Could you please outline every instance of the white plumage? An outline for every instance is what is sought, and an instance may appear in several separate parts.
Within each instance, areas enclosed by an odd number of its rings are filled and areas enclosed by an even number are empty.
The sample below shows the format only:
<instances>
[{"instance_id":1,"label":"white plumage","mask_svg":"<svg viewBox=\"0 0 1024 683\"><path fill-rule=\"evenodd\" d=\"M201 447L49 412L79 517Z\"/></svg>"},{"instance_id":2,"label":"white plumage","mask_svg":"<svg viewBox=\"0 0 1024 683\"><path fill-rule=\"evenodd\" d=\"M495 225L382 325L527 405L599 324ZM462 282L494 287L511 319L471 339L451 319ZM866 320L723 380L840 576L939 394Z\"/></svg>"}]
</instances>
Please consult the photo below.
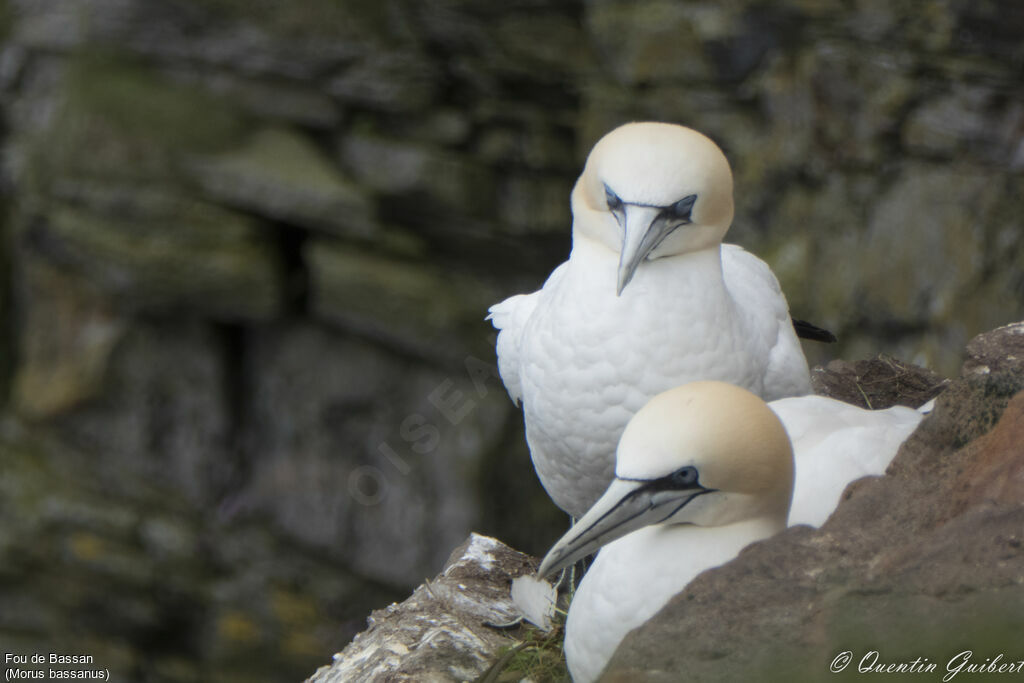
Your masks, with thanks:
<instances>
[{"instance_id":1,"label":"white plumage","mask_svg":"<svg viewBox=\"0 0 1024 683\"><path fill-rule=\"evenodd\" d=\"M575 593L565 627L564 653L574 683L586 683L597 680L621 642L629 632L645 623L702 572L730 561L747 545L775 534L781 529L757 520L736 524L726 529L677 526L657 526L641 529L611 543L600 552ZM642 591L642 595L634 594L633 590Z\"/></svg>"},{"instance_id":2,"label":"white plumage","mask_svg":"<svg viewBox=\"0 0 1024 683\"><path fill-rule=\"evenodd\" d=\"M767 399L810 393L809 373L778 282L765 263L740 248L720 243L733 217L732 175L723 153L708 138L687 128L668 124L635 123L614 130L596 144L572 193L573 247L568 261L554 270L540 291L510 298L492 307L490 317L498 331L497 351L500 374L513 400L522 401L531 456L541 481L557 505L576 517L583 515L612 479L615 447L629 418L655 394L694 379L716 379L742 386Z\"/></svg>"},{"instance_id":3,"label":"white plumage","mask_svg":"<svg viewBox=\"0 0 1024 683\"><path fill-rule=\"evenodd\" d=\"M867 410L834 399L818 396L802 396L773 401L768 405L780 418L792 442L796 461L796 476L789 525L806 524L817 527L824 523L837 506L844 490L849 483L862 477L883 474L902 444L924 417L923 412L903 406L895 406L882 410Z\"/></svg>"},{"instance_id":4,"label":"white plumage","mask_svg":"<svg viewBox=\"0 0 1024 683\"><path fill-rule=\"evenodd\" d=\"M566 624L565 655L575 683L595 681L626 634L649 619L701 572L729 561L748 544L769 537L789 523L821 524L835 507L846 484L866 474L881 474L923 414L903 407L871 412L828 398L812 396L784 399L767 404L743 389L716 382L697 382L662 393L640 410L624 431L617 455L616 478L591 510L548 552L538 573L545 576L601 548L574 596Z\"/></svg>"}]
</instances>

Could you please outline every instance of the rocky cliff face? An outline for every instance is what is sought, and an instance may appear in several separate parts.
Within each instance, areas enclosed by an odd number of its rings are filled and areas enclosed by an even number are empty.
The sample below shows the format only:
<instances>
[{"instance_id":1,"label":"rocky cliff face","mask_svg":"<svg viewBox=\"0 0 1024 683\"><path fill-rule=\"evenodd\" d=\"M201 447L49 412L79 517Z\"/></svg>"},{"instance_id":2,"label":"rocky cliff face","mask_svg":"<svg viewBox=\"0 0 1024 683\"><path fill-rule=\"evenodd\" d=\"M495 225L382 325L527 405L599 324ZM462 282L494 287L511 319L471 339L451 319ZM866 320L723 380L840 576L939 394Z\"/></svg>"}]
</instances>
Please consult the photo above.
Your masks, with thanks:
<instances>
[{"instance_id":1,"label":"rocky cliff face","mask_svg":"<svg viewBox=\"0 0 1024 683\"><path fill-rule=\"evenodd\" d=\"M519 643L515 636L523 636L524 627L510 633L493 626L511 623L519 614L510 598L509 590L512 579L533 572L538 564L535 559L514 550L494 538L472 534L466 542L454 550L444 569L437 577L422 584L405 601L374 612L367 620L368 628L341 652L335 655L333 663L318 670L306 683L342 683L383 680L408 683L474 680L499 663L504 652L513 650Z\"/></svg>"},{"instance_id":2,"label":"rocky cliff face","mask_svg":"<svg viewBox=\"0 0 1024 683\"><path fill-rule=\"evenodd\" d=\"M882 351L953 373L969 335L1009 320L1024 301L1022 214L1022 13L1016 3L931 0L910 10L885 3L629 2L329 0L0 0L0 80L4 171L0 298L0 386L3 396L4 527L0 540L0 639L21 650L88 649L128 680L297 679L359 629L365 614L433 574L472 528L539 553L565 524L540 491L528 463L519 416L495 380L486 305L537 285L568 251L568 191L590 144L610 127L633 117L680 121L704 130L722 144L736 169L738 212L731 239L762 255L777 269L795 312L840 334L842 346L812 352L854 359Z\"/></svg>"}]
</instances>

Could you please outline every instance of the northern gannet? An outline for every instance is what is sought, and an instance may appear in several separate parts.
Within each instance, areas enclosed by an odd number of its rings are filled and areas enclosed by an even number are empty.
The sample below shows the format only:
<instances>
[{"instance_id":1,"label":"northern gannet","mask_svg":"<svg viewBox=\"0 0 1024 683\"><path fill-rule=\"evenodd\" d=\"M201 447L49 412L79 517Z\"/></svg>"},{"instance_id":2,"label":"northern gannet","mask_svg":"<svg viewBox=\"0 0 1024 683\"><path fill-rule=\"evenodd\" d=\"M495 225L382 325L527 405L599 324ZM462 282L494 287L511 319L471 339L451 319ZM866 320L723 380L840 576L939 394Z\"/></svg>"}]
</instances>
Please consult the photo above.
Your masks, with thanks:
<instances>
[{"instance_id":1,"label":"northern gannet","mask_svg":"<svg viewBox=\"0 0 1024 683\"><path fill-rule=\"evenodd\" d=\"M708 137L686 127L662 123L630 123L611 131L595 145L571 194L573 245L568 261L556 268L539 291L511 297L491 307L489 317L499 332L496 346L500 375L513 400L523 404L527 438L538 477L556 504L574 517L582 516L612 480L615 448L627 422L653 395L691 380L714 379L742 386L767 399L811 393L809 372L779 284L767 264L737 246L721 244L733 218L732 173L724 154Z\"/></svg>"},{"instance_id":2,"label":"northern gannet","mask_svg":"<svg viewBox=\"0 0 1024 683\"><path fill-rule=\"evenodd\" d=\"M785 529L794 480L794 463L790 441L780 421L761 399L744 389L719 382L694 382L657 395L633 417L624 431L618 450L615 477L603 496L549 551L537 573L546 576L601 548L573 597L565 627L565 656L575 683L595 681L623 638L632 629L644 623L701 572L729 561L749 544Z\"/></svg>"},{"instance_id":3,"label":"northern gannet","mask_svg":"<svg viewBox=\"0 0 1024 683\"><path fill-rule=\"evenodd\" d=\"M566 624L565 654L574 682L595 681L625 634L646 621L702 571L730 561L745 546L795 524L821 525L834 510L847 483L866 475L882 474L902 443L923 417L922 411L899 406L876 412L824 397L810 396L781 399L768 404L745 389L719 382L693 382L657 395L636 414L624 430L617 452L615 477L602 498L549 550L537 573L543 578L600 549L574 596Z\"/></svg>"}]
</instances>

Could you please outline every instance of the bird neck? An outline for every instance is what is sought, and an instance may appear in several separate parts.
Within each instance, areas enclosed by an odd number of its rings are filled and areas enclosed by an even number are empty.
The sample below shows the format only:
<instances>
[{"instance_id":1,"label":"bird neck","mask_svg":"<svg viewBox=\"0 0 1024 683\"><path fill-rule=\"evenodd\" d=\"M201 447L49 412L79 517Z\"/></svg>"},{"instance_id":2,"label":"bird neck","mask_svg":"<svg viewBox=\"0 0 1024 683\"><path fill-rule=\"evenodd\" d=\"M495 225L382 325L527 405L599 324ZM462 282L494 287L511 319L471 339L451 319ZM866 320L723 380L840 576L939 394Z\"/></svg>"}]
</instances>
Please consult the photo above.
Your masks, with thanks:
<instances>
[{"instance_id":1,"label":"bird neck","mask_svg":"<svg viewBox=\"0 0 1024 683\"><path fill-rule=\"evenodd\" d=\"M655 610L702 572L730 561L750 544L773 536L785 527L785 522L765 516L716 527L682 524L664 524L645 527L611 543L601 550L592 570L604 571L616 567L628 567L630 577L639 585L649 586L645 590L661 594L654 607ZM671 577L665 586L666 576Z\"/></svg>"},{"instance_id":2,"label":"bird neck","mask_svg":"<svg viewBox=\"0 0 1024 683\"><path fill-rule=\"evenodd\" d=\"M735 522L731 524L718 526L676 525L662 525L659 530L662 535L679 538L676 542L685 545L689 550L703 554L707 561L714 563L707 566L714 566L728 560L749 544L772 536L785 528L786 524L784 517L780 519L775 516L764 515Z\"/></svg>"}]
</instances>

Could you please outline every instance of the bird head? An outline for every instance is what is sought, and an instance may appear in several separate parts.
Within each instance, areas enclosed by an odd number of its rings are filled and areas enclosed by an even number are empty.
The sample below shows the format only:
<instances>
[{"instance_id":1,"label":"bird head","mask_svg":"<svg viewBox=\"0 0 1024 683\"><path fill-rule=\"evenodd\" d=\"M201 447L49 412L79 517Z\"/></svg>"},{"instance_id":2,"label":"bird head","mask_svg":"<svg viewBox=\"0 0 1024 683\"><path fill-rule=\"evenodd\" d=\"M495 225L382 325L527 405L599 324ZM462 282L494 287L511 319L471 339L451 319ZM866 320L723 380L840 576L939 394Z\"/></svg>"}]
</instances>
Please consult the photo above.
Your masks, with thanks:
<instances>
[{"instance_id":1,"label":"bird head","mask_svg":"<svg viewBox=\"0 0 1024 683\"><path fill-rule=\"evenodd\" d=\"M572 193L574 237L593 240L620 254L617 289L619 295L644 261L706 249L720 244L731 223L734 211L732 174L727 160L717 145L701 133L679 125L651 122L625 124L606 134L593 148Z\"/></svg>"},{"instance_id":2,"label":"bird head","mask_svg":"<svg viewBox=\"0 0 1024 683\"><path fill-rule=\"evenodd\" d=\"M645 526L687 524L708 527L723 526L760 518L783 529L792 497L794 470L792 447L783 425L765 402L747 390L720 382L702 381L684 385L655 396L633 417L622 434L617 453L615 478L603 496L550 550L537 573L546 576L592 553L608 543Z\"/></svg>"}]
</instances>

